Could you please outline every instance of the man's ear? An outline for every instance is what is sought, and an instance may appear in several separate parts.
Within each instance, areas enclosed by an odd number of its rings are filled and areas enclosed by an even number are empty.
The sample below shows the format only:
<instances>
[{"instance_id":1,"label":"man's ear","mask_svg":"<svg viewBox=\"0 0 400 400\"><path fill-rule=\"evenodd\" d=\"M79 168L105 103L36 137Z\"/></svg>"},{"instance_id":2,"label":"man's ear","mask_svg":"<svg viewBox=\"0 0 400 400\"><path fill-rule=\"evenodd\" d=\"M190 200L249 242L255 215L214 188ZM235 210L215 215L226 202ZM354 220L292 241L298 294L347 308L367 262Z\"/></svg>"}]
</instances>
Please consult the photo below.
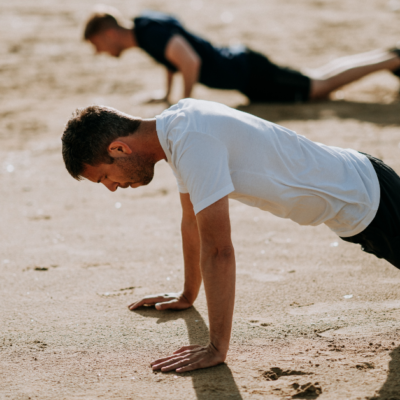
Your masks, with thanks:
<instances>
[{"instance_id":1,"label":"man's ear","mask_svg":"<svg viewBox=\"0 0 400 400\"><path fill-rule=\"evenodd\" d=\"M132 150L129 145L121 141L116 140L111 143L110 144L107 149L111 157L114 158L131 155L132 151Z\"/></svg>"}]
</instances>

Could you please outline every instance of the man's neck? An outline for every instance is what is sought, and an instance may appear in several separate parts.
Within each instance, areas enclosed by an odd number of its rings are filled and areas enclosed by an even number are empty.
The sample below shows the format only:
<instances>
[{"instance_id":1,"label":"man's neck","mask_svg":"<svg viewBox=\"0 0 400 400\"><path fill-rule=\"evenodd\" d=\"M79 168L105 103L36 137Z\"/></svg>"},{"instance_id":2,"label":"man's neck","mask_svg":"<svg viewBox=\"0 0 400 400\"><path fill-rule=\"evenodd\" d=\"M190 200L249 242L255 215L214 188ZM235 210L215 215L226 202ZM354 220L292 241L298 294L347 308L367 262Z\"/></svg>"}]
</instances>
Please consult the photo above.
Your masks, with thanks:
<instances>
[{"instance_id":1,"label":"man's neck","mask_svg":"<svg viewBox=\"0 0 400 400\"><path fill-rule=\"evenodd\" d=\"M163 160L167 160L166 155L160 143L157 132L156 125L156 118L146 119L142 120L140 125L138 134L144 139L146 150L147 150L154 154L155 158L155 162Z\"/></svg>"},{"instance_id":2,"label":"man's neck","mask_svg":"<svg viewBox=\"0 0 400 400\"><path fill-rule=\"evenodd\" d=\"M119 32L120 38L121 43L124 49L126 49L133 48L138 46L137 43L136 37L134 31L134 29L120 28Z\"/></svg>"}]
</instances>

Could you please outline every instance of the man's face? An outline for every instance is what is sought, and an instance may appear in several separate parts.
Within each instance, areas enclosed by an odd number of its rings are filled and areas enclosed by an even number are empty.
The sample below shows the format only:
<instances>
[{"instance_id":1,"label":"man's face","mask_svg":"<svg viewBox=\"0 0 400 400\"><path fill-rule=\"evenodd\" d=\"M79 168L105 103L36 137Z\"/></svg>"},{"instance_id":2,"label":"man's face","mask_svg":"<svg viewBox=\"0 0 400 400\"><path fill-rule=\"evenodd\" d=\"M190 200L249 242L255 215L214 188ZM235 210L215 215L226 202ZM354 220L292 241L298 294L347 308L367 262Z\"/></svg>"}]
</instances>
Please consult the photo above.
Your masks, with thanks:
<instances>
[{"instance_id":1,"label":"man's face","mask_svg":"<svg viewBox=\"0 0 400 400\"><path fill-rule=\"evenodd\" d=\"M106 53L114 57L119 57L123 50L118 38L118 32L114 29L109 29L90 37L89 41L92 43L96 50L96 54Z\"/></svg>"},{"instance_id":2,"label":"man's face","mask_svg":"<svg viewBox=\"0 0 400 400\"><path fill-rule=\"evenodd\" d=\"M118 187L125 188L131 187L134 188L149 184L152 180L154 176L154 161L147 155L132 154L127 156L115 158L113 164L101 164L97 166L93 166L87 165L83 174L83 177L95 183L102 183L111 191L117 191Z\"/></svg>"}]
</instances>

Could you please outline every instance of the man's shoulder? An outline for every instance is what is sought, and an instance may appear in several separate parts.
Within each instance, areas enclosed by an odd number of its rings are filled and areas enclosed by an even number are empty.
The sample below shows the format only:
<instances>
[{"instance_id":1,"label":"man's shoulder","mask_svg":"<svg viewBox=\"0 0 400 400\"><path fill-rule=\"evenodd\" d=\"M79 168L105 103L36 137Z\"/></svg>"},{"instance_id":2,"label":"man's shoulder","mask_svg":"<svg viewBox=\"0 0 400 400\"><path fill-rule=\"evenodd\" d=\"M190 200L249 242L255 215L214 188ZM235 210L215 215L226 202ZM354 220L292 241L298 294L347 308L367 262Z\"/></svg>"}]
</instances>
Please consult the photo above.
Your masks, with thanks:
<instances>
[{"instance_id":1,"label":"man's shoulder","mask_svg":"<svg viewBox=\"0 0 400 400\"><path fill-rule=\"evenodd\" d=\"M171 125L172 122L176 122L174 124L175 126L177 121L182 122L189 120L191 112L196 109L196 100L188 98L187 99L183 99L178 102L162 112L162 113L155 118L166 127Z\"/></svg>"},{"instance_id":2,"label":"man's shoulder","mask_svg":"<svg viewBox=\"0 0 400 400\"><path fill-rule=\"evenodd\" d=\"M188 122L196 115L202 115L203 117L212 110L221 105L217 103L201 100L190 98L186 98L181 100L177 103L164 111L163 111L159 117L179 117L180 120L187 120Z\"/></svg>"},{"instance_id":3,"label":"man's shoulder","mask_svg":"<svg viewBox=\"0 0 400 400\"><path fill-rule=\"evenodd\" d=\"M142 28L148 26L154 25L167 24L180 25L180 23L176 17L172 15L156 11L150 10L144 10L141 14L134 18L135 27L140 27Z\"/></svg>"},{"instance_id":4,"label":"man's shoulder","mask_svg":"<svg viewBox=\"0 0 400 400\"><path fill-rule=\"evenodd\" d=\"M207 102L188 98L180 101L166 110L156 117L157 123L157 128L160 134L164 136L166 140L170 141L172 145L186 143L186 144L194 140L206 140L205 137L209 130L207 127L207 116L208 112L203 108L208 106L210 102Z\"/></svg>"},{"instance_id":5,"label":"man's shoulder","mask_svg":"<svg viewBox=\"0 0 400 400\"><path fill-rule=\"evenodd\" d=\"M194 98L185 98L180 101L163 112L159 117L177 117L181 121L185 120L188 124L191 121L199 120L206 121L211 118L215 121L218 119L232 119L243 120L245 115L249 118L257 118L251 115L246 114L220 103L210 101L193 99Z\"/></svg>"}]
</instances>

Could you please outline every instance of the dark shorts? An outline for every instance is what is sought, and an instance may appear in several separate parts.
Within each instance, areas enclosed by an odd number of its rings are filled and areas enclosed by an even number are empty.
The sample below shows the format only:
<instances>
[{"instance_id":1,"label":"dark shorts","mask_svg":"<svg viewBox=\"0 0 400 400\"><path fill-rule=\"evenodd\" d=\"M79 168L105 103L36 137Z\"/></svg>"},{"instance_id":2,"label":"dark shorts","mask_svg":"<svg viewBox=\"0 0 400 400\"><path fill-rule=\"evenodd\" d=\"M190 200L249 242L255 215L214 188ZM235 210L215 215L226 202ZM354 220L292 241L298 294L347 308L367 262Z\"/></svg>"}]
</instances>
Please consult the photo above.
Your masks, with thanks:
<instances>
[{"instance_id":1,"label":"dark shorts","mask_svg":"<svg viewBox=\"0 0 400 400\"><path fill-rule=\"evenodd\" d=\"M310 78L293 69L278 66L269 61L268 58L261 54L248 49L247 53L249 69L249 80L245 89L241 91L248 97L251 102L304 102L309 100L310 88L311 82Z\"/></svg>"},{"instance_id":2,"label":"dark shorts","mask_svg":"<svg viewBox=\"0 0 400 400\"><path fill-rule=\"evenodd\" d=\"M369 155L365 154L371 162L377 174L380 186L380 204L376 216L368 227L362 232L352 237L341 238L344 240L353 243L361 244L363 251L373 254L379 258L383 258L395 266L400 269L400 177L388 166L382 161Z\"/></svg>"}]
</instances>

